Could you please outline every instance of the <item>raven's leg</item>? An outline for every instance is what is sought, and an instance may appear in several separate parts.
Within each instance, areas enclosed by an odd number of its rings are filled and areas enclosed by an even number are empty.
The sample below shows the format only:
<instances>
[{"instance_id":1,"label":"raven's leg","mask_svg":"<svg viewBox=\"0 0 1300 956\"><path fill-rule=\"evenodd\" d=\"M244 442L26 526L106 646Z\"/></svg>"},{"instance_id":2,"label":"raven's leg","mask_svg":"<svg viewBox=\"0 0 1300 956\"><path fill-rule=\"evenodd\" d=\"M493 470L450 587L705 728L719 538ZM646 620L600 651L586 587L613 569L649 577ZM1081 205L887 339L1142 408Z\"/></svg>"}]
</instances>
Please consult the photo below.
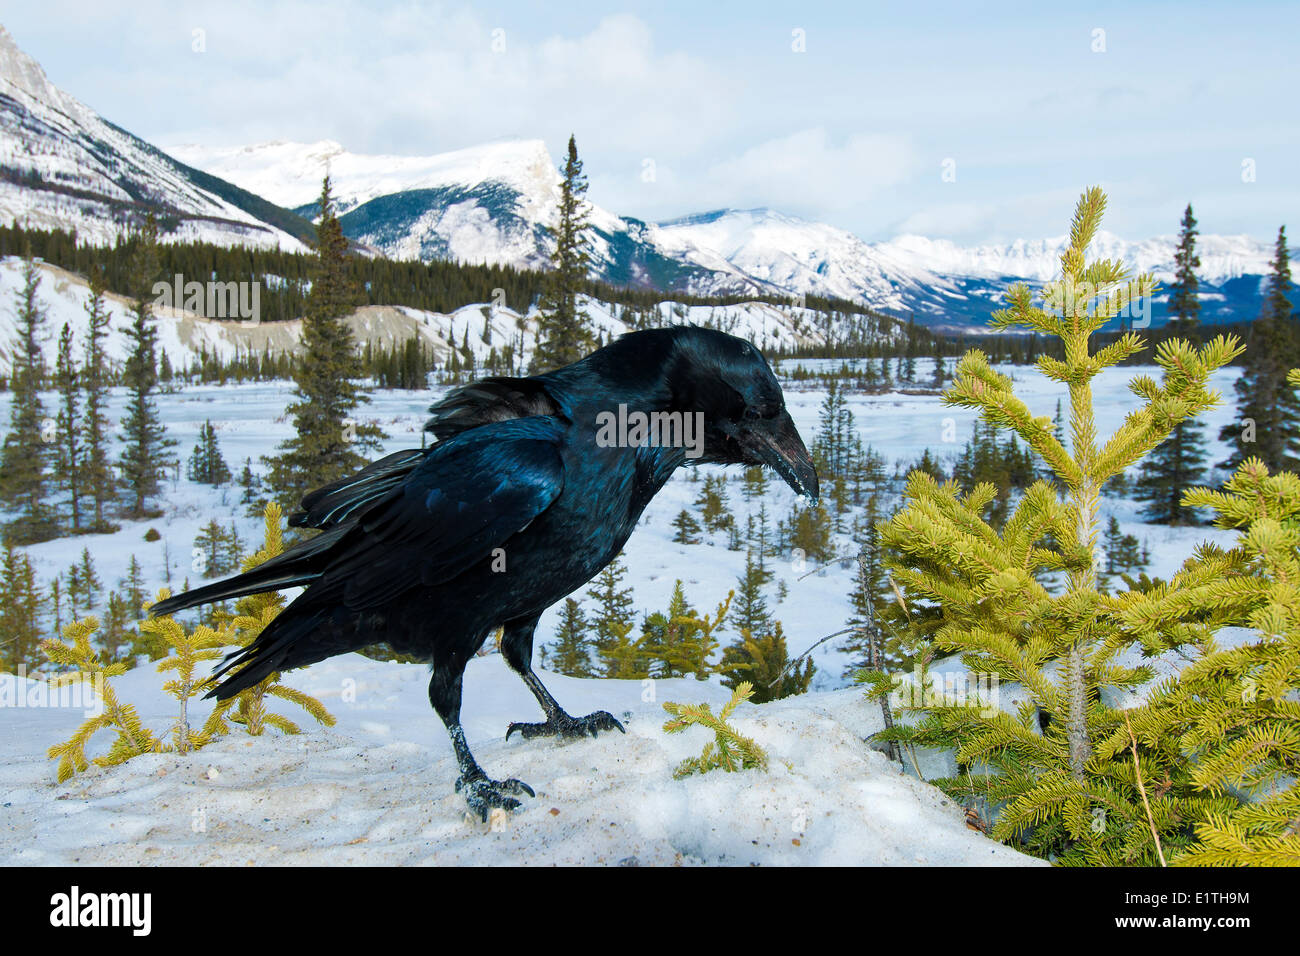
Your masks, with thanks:
<instances>
[{"instance_id":1,"label":"raven's leg","mask_svg":"<svg viewBox=\"0 0 1300 956\"><path fill-rule=\"evenodd\" d=\"M625 732L620 722L607 712L601 711L577 719L566 713L541 682L531 668L534 632L538 618L526 619L505 624L501 647L502 653L510 667L518 673L537 699L547 718L544 723L512 722L506 732L507 740L516 730L526 739L542 736L556 736L567 738L597 735L598 731L615 729Z\"/></svg>"},{"instance_id":2,"label":"raven's leg","mask_svg":"<svg viewBox=\"0 0 1300 956\"><path fill-rule=\"evenodd\" d=\"M462 681L465 662L460 660L458 667L452 662L437 662L429 686L430 701L447 728L460 770L460 776L455 785L457 793L464 789L469 808L486 821L491 808L498 807L508 810L515 810L522 804L514 797L524 793L531 797L536 794L527 784L513 778L502 781L491 780L477 763L468 747L459 718L462 692Z\"/></svg>"}]
</instances>

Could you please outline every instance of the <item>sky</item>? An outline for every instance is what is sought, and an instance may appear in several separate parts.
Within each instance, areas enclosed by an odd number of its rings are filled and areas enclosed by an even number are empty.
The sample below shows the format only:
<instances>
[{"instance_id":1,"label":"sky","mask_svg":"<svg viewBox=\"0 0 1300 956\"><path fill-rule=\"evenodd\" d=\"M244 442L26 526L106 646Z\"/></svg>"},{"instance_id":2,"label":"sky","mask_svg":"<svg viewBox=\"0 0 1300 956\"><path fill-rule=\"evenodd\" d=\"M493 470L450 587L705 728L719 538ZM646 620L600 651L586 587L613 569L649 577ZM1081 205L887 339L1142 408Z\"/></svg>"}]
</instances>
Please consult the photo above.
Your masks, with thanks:
<instances>
[{"instance_id":1,"label":"sky","mask_svg":"<svg viewBox=\"0 0 1300 956\"><path fill-rule=\"evenodd\" d=\"M870 241L914 233L972 244L1061 235L1081 189L1099 183L1111 196L1106 229L1132 239L1176 233L1184 206L1192 202L1203 233L1246 234L1270 242L1280 224L1297 219L1300 136L1293 72L1300 34L1300 3L1082 3L682 2L624 3L487 3L137 0L133 3L3 0L0 21L58 85L119 125L158 145L335 140L354 153L423 155L506 139L544 139L557 163L572 132L586 166L592 201L618 214L658 220L721 208L765 207L847 229Z\"/></svg>"}]
</instances>

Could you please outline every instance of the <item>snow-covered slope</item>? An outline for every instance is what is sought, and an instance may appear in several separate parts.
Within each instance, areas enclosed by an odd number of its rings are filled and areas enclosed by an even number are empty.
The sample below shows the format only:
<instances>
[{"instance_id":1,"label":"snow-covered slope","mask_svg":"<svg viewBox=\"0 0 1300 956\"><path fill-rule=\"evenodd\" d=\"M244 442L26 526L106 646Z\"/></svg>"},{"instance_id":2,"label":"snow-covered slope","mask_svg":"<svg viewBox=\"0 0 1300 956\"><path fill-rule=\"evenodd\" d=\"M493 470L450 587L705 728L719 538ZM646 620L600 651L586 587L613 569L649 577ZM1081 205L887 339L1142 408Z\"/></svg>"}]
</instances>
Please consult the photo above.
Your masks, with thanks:
<instances>
[{"instance_id":1,"label":"snow-covered slope","mask_svg":"<svg viewBox=\"0 0 1300 956\"><path fill-rule=\"evenodd\" d=\"M299 219L232 185L185 166L102 117L51 83L38 63L21 50L7 31L0 25L0 223L43 228L75 229L80 237L96 243L111 243L128 225L139 222L147 212L155 212L168 238L301 249L303 244L284 230L301 224Z\"/></svg>"},{"instance_id":2,"label":"snow-covered slope","mask_svg":"<svg viewBox=\"0 0 1300 956\"><path fill-rule=\"evenodd\" d=\"M734 723L769 751L770 769L673 780L674 765L703 748L705 731L664 734L662 700L725 702L726 690L690 679L658 681L648 701L641 681L578 680L543 674L560 699L577 714L604 707L623 717L628 732L565 744L501 739L510 720L531 719L537 705L498 655L472 660L467 672L463 719L469 742L491 774L522 778L537 791L522 810L484 825L466 815L463 799L452 791L457 770L448 740L426 703L427 668L345 656L292 675L290 683L319 696L340 722L330 730L310 725L300 737L230 735L189 756L148 755L56 785L44 748L68 736L82 718L76 709L6 709L0 756L0 797L7 809L0 861L7 865L298 865L504 864L553 865L1046 865L968 829L962 809L938 790L906 775L862 739L879 729L880 714L859 688L740 707ZM144 723L164 731L174 709L152 668L145 665L117 680L119 698L138 704Z\"/></svg>"},{"instance_id":3,"label":"snow-covered slope","mask_svg":"<svg viewBox=\"0 0 1300 956\"><path fill-rule=\"evenodd\" d=\"M535 344L537 311L522 316L511 309L486 303L467 305L449 314L396 306L365 306L349 317L357 341L387 348L418 334L441 365L447 360L453 347L459 350L467 343L480 367L493 351L511 343L526 366ZM237 352L292 351L298 348L302 322L251 322L211 320L179 309L156 307L159 353L166 352L174 368L186 368L204 352L230 360ZM657 307L657 319L647 316L653 325L696 324L719 328L748 339L764 350L785 350L824 343L825 316L810 309L750 302L727 306L688 306L666 300ZM47 313L40 337L47 366L53 366L59 332L66 322L72 329L78 351L86 339L88 286L83 277L41 262L38 299ZM22 283L23 261L17 257L0 258L0 375L8 375L16 335L14 302ZM110 293L105 300L111 317L107 351L110 361L120 365L128 355L129 302ZM597 333L606 340L629 330L617 305L591 300L585 303Z\"/></svg>"},{"instance_id":4,"label":"snow-covered slope","mask_svg":"<svg viewBox=\"0 0 1300 956\"><path fill-rule=\"evenodd\" d=\"M898 269L982 278L1016 276L1044 282L1059 274L1061 255L1068 243L1067 235L1042 240L1018 240L1008 244L961 247L947 240L936 240L914 235L905 235L874 245L875 251ZM1198 279L1212 287L1245 275L1263 275L1268 272L1272 248L1249 236L1202 235L1197 237ZM1164 284L1174 279L1174 257L1179 237L1171 235L1133 242L1102 229L1090 248L1094 257L1122 260L1134 273L1150 272Z\"/></svg>"}]
</instances>

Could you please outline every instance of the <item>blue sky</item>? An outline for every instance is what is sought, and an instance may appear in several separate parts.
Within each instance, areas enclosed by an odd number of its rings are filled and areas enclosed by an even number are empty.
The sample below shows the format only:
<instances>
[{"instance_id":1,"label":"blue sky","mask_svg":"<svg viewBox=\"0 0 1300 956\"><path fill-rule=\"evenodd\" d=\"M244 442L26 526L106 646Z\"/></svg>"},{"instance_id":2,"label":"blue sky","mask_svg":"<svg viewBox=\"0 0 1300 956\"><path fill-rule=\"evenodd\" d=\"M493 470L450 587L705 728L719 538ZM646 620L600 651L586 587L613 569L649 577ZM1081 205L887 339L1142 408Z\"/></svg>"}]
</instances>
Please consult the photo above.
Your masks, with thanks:
<instances>
[{"instance_id":1,"label":"blue sky","mask_svg":"<svg viewBox=\"0 0 1300 956\"><path fill-rule=\"evenodd\" d=\"M314 3L309 0L101 3L49 1L7 8L0 20L58 84L118 124L159 144L336 139L353 151L420 155L508 138L543 138L557 159L570 131L576 134L598 204L623 214L654 220L722 207L766 206L880 239L911 231L970 243L1061 234L1080 189L1098 182L1112 195L1107 228L1133 239L1175 232L1185 203L1193 201L1203 231L1270 238L1297 210L1300 137L1294 82L1300 3L1248 3L925 4L913 3ZM203 30L204 52L194 51L195 30ZM1253 167L1254 181L1243 181L1243 162Z\"/></svg>"}]
</instances>

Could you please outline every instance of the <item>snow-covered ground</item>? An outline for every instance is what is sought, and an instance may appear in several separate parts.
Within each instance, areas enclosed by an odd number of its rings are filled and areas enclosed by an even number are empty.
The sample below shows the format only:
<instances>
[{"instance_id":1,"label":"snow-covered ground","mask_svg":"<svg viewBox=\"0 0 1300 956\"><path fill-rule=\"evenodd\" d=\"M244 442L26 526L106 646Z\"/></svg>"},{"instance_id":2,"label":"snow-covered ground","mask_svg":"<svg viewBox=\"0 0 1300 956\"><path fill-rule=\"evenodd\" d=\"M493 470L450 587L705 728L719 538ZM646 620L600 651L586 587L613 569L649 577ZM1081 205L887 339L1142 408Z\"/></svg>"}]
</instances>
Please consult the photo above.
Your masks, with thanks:
<instances>
[{"instance_id":1,"label":"snow-covered ground","mask_svg":"<svg viewBox=\"0 0 1300 956\"><path fill-rule=\"evenodd\" d=\"M463 716L470 745L489 775L521 778L537 791L520 812L484 824L467 815L463 799L452 791L457 769L447 736L426 702L427 669L346 655L294 674L290 683L320 697L339 721L331 730L312 725L294 737L230 735L191 755L149 755L56 784L43 748L67 737L82 718L80 709L6 710L0 746L0 865L346 864L640 864L1037 865L1037 861L989 840L966 826L963 810L939 791L906 775L862 739L879 728L880 714L856 689L808 695L763 706L741 705L733 723L767 749L771 768L674 780L671 771L685 757L697 755L710 734L696 727L671 736L663 732L663 701L723 703L729 694L717 685L686 679L655 682L579 680L542 674L561 702L576 715L603 708L621 717L628 731L565 744L502 738L508 722L540 714L529 692L496 655L473 660L467 670ZM175 702L161 695L153 668L143 667L118 680L120 698L137 703L147 725L162 730L174 719Z\"/></svg>"},{"instance_id":2,"label":"snow-covered ground","mask_svg":"<svg viewBox=\"0 0 1300 956\"><path fill-rule=\"evenodd\" d=\"M353 654L292 673L287 682L319 695L340 720L332 730L311 725L295 738L230 736L189 757L151 756L58 785L45 748L67 737L82 715L65 709L0 708L0 860L31 863L264 862L668 862L1007 863L1025 860L966 828L960 812L935 789L906 776L862 741L878 728L879 711L842 677L848 656L834 640L816 649L813 694L739 710L738 725L771 751L772 770L673 782L670 771L682 757L700 752L707 734L663 735L663 700L722 702L729 692L713 681L661 681L647 701L641 683L548 678L559 699L577 715L601 708L628 717L628 733L563 746L502 740L507 723L536 713L532 698L495 655L474 660L466 680L465 717L471 743L489 774L522 778L539 792L500 833L464 821L447 737L427 704L423 666L377 663ZM88 547L106 587L114 586L134 553L151 589L200 577L191 561L192 539L208 520L234 521L247 545L260 540L260 520L244 516L237 487L210 489L182 477L167 481L159 520L126 523L115 534L69 537L28 548L42 582L63 571ZM686 468L654 500L624 553L638 613L664 608L679 577L693 606L710 614L743 572L744 552L730 550L722 533L691 547L672 543L672 518L700 492ZM283 412L292 387L286 382L192 387L159 397L162 414L184 460L205 420L212 419L231 470L272 451L292 430ZM849 395L861 439L894 463L911 464L927 447L941 456L956 454L973 433L974 414L941 406L937 395ZM850 613L851 561L821 567L779 562L765 595L795 654L842 626ZM1142 524L1137 504L1106 497L1102 508L1151 547L1153 575L1170 576L1201 540L1233 541L1233 534L1203 527L1172 529ZM377 392L362 414L386 428L386 452L418 445L427 406L441 390ZM145 664L120 680L120 692L158 732L166 729L172 709L151 666ZM1140 368L1105 372L1095 384L1101 433L1115 429L1135 401L1124 385ZM1029 368L1005 368L1032 409L1050 417L1060 390ZM786 384L787 403L801 432L811 444L824 390ZM1224 457L1217 429L1231 419L1232 370L1214 378L1228 402L1207 416L1211 462ZM772 526L789 513L794 495L774 478L764 500ZM760 502L746 503L734 480L728 486L730 505L741 527ZM542 617L537 641L550 641L559 615L555 608ZM0 421L7 421L9 395L0 395ZM117 420L124 396L117 394L109 416ZM143 540L151 526L163 540Z\"/></svg>"}]
</instances>

